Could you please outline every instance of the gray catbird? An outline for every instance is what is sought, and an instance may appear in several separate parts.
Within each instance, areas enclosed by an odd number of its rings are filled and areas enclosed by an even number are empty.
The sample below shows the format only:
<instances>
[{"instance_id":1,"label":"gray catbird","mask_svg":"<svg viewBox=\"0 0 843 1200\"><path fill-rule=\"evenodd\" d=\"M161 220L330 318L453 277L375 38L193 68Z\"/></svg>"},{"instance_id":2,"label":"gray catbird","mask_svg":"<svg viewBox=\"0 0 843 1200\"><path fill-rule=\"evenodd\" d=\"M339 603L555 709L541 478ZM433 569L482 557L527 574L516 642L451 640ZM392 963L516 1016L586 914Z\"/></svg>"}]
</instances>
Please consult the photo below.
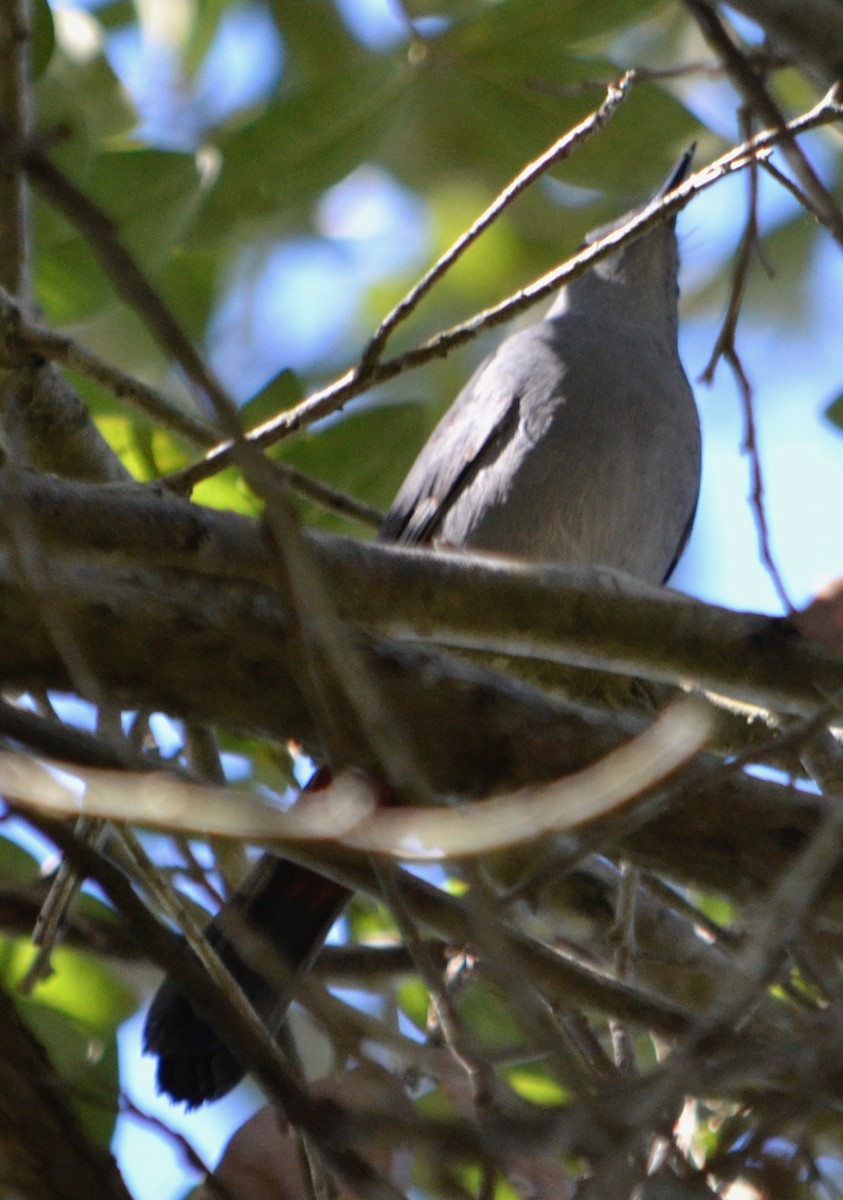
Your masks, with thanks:
<instances>
[{"instance_id":1,"label":"gray catbird","mask_svg":"<svg viewBox=\"0 0 843 1200\"><path fill-rule=\"evenodd\" d=\"M700 472L700 433L695 403L677 352L678 258L673 221L667 221L607 258L559 292L545 318L511 335L474 373L421 451L384 522L381 538L473 548L557 563L606 565L658 584L667 579L687 539L696 509ZM266 855L227 906L272 945L289 968L304 969L310 963L349 896L345 889L306 868ZM238 1061L169 979L154 999L145 1029L145 1049L158 1055L159 1088L191 1107L225 1094L243 1075ZM243 963L215 920L209 928L210 939L271 1029L279 1028L288 1004L262 973ZM661 196L683 180L691 163L689 150L656 196Z\"/></svg>"}]
</instances>

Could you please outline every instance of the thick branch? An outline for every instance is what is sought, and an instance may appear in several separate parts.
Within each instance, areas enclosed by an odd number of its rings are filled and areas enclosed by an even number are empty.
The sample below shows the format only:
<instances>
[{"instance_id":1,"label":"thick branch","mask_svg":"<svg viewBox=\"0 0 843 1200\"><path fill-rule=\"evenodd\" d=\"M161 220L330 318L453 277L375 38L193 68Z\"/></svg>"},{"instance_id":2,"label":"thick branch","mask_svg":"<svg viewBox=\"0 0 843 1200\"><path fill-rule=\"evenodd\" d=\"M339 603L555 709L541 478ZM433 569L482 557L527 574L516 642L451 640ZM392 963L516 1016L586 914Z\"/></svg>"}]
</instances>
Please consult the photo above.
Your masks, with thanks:
<instances>
[{"instance_id":1,"label":"thick branch","mask_svg":"<svg viewBox=\"0 0 843 1200\"><path fill-rule=\"evenodd\" d=\"M96 487L25 475L20 482L37 537L45 539L53 597L103 687L128 707L158 709L282 739L295 737L318 754L320 734L298 684L304 668L300 639L272 582L272 561L258 522L199 507L144 487ZM843 687L843 663L769 618L727 612L602 572L539 568L311 536L310 547L338 609L351 621L397 634L435 638L643 672L674 680L693 679L750 700L812 715ZM639 720L574 708L536 689L418 644L385 640L367 633L357 636L365 667L397 726L405 731L433 789L443 794L481 795L564 774L594 760L642 725ZM766 885L815 826L823 802L784 787L707 767L693 789L671 795L670 814L624 836L625 853L682 879L744 896ZM8 686L68 688L66 672L6 554L0 554L1 680ZM346 762L372 767L348 705L337 738ZM13 496L0 473L0 510L8 511Z\"/></svg>"},{"instance_id":2,"label":"thick branch","mask_svg":"<svg viewBox=\"0 0 843 1200\"><path fill-rule=\"evenodd\" d=\"M590 667L708 689L754 706L809 717L843 690L843 662L795 634L785 622L760 615L737 613L644 585L606 570L531 566L465 554L433 553L313 534L307 540L339 613L350 621L386 635L430 639L449 646ZM259 521L207 509L144 486L91 487L32 476L11 484L0 472L0 513L24 503L40 543L48 548L67 605L88 628L93 662L98 662L96 600L114 614L110 621L116 643L127 653L127 627L132 621L141 644L131 656L137 667L124 681L145 694L170 691L179 711L196 702L214 719L278 731L279 719L271 719L258 700L237 694L236 678L245 664L283 660L286 672L300 671L299 649L290 642L272 556ZM19 652L10 630L20 627L21 647L32 640L31 606L9 590L5 678L40 670L41 657ZM216 701L195 696L189 682L213 628L213 652L225 666L214 689ZM148 637L166 629L163 658L150 658ZM68 558L99 561L95 574L72 567ZM119 666L103 661L103 678L118 679ZM255 666L251 689L256 692L266 671ZM17 588L7 562L0 577ZM294 711L289 700L281 707L288 720Z\"/></svg>"}]
</instances>

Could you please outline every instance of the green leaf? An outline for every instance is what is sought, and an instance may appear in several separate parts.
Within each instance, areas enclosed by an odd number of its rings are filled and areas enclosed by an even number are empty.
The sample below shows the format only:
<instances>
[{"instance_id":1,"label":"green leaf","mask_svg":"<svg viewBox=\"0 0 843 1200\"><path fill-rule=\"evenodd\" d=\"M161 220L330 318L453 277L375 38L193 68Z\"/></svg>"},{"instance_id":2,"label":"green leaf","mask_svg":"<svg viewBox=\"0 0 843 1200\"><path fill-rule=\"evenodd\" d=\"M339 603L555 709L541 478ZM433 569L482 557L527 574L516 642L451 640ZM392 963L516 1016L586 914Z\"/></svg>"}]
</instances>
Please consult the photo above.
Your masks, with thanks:
<instances>
[{"instance_id":1,"label":"green leaf","mask_svg":"<svg viewBox=\"0 0 843 1200\"><path fill-rule=\"evenodd\" d=\"M198 342L202 341L216 302L218 284L227 264L223 247L200 249L175 240L170 254L156 278L156 284L177 316L184 330Z\"/></svg>"},{"instance_id":2,"label":"green leaf","mask_svg":"<svg viewBox=\"0 0 843 1200\"><path fill-rule=\"evenodd\" d=\"M55 49L55 32L51 9L47 0L36 0L33 16L32 70L33 78L37 79L46 70Z\"/></svg>"},{"instance_id":3,"label":"green leaf","mask_svg":"<svg viewBox=\"0 0 843 1200\"><path fill-rule=\"evenodd\" d=\"M241 407L241 417L245 430L251 430L271 419L301 400L303 393L302 381L291 369L283 369L271 378L260 391Z\"/></svg>"},{"instance_id":4,"label":"green leaf","mask_svg":"<svg viewBox=\"0 0 843 1200\"><path fill-rule=\"evenodd\" d=\"M68 1088L70 1096L78 1115L90 1136L101 1145L108 1146L113 1135L119 1108L119 1064L116 1034L112 1031L104 1036L98 1036L87 1027L64 1014L50 1010L36 1002L16 997L15 1002L24 1021L44 1048L53 1066Z\"/></svg>"},{"instance_id":5,"label":"green leaf","mask_svg":"<svg viewBox=\"0 0 843 1200\"><path fill-rule=\"evenodd\" d=\"M118 29L137 22L137 8L135 0L107 0L109 1L97 9L97 18L104 29L109 30Z\"/></svg>"},{"instance_id":6,"label":"green leaf","mask_svg":"<svg viewBox=\"0 0 843 1200\"><path fill-rule=\"evenodd\" d=\"M570 1093L561 1087L558 1080L549 1075L547 1071L540 1066L519 1066L521 1067L506 1069L505 1074L507 1081L514 1091L535 1105L551 1107L563 1104L570 1099Z\"/></svg>"},{"instance_id":7,"label":"green leaf","mask_svg":"<svg viewBox=\"0 0 843 1200\"><path fill-rule=\"evenodd\" d=\"M169 262L174 249L196 213L201 200L201 185L193 156L159 151L136 149L100 155L88 171L73 180L115 226L120 239L150 278ZM66 324L97 311L113 298L113 289L86 238L64 218L41 204L38 209L39 256L37 261L39 296L53 321Z\"/></svg>"},{"instance_id":8,"label":"green leaf","mask_svg":"<svg viewBox=\"0 0 843 1200\"><path fill-rule=\"evenodd\" d=\"M393 943L398 937L398 931L391 913L384 905L368 901L362 901L354 898L348 908L346 917L353 939L357 941L375 940L381 942L386 938Z\"/></svg>"},{"instance_id":9,"label":"green leaf","mask_svg":"<svg viewBox=\"0 0 843 1200\"><path fill-rule=\"evenodd\" d=\"M205 238L231 229L234 222L273 215L279 227L284 210L309 204L326 188L353 170L378 144L378 128L388 114L408 76L407 66L374 59L356 64L309 85L294 94L282 93L259 117L246 126L229 133L221 133L216 144L222 156L222 173L211 195L199 228Z\"/></svg>"},{"instance_id":10,"label":"green leaf","mask_svg":"<svg viewBox=\"0 0 843 1200\"><path fill-rule=\"evenodd\" d=\"M828 406L825 411L825 415L828 420L839 429L843 432L843 393L840 393Z\"/></svg>"},{"instance_id":11,"label":"green leaf","mask_svg":"<svg viewBox=\"0 0 843 1200\"><path fill-rule=\"evenodd\" d=\"M32 998L40 1005L65 1014L99 1034L110 1033L137 1008L139 997L92 956L60 945L52 954L53 973L36 987ZM37 951L29 939L0 937L0 980L11 991L25 976Z\"/></svg>"},{"instance_id":12,"label":"green leaf","mask_svg":"<svg viewBox=\"0 0 843 1200\"><path fill-rule=\"evenodd\" d=\"M227 8L231 7L229 0L205 0L195 8L193 21L183 49L183 63L186 71L191 75L197 71L215 40L221 20Z\"/></svg>"},{"instance_id":13,"label":"green leaf","mask_svg":"<svg viewBox=\"0 0 843 1200\"><path fill-rule=\"evenodd\" d=\"M418 980L411 979L400 982L396 989L396 995L399 1008L420 1031L425 1031L430 1007L430 996L424 985Z\"/></svg>"},{"instance_id":14,"label":"green leaf","mask_svg":"<svg viewBox=\"0 0 843 1200\"><path fill-rule=\"evenodd\" d=\"M172 246L180 240L197 211L201 198L201 182L194 155L139 148L132 148L100 156L84 183L85 190L117 226L121 239L143 264L148 273L167 261Z\"/></svg>"},{"instance_id":15,"label":"green leaf","mask_svg":"<svg viewBox=\"0 0 843 1200\"><path fill-rule=\"evenodd\" d=\"M430 420L426 404L405 403L366 408L331 421L313 430L308 430L279 445L277 453L280 458L310 475L381 509L387 508L429 429ZM307 520L327 528L337 528L336 519L313 506L306 506Z\"/></svg>"},{"instance_id":16,"label":"green leaf","mask_svg":"<svg viewBox=\"0 0 843 1200\"><path fill-rule=\"evenodd\" d=\"M237 512L249 516L258 516L264 506L243 481L238 470L234 468L229 468L208 479L200 482L194 490L192 499L197 503L225 511Z\"/></svg>"},{"instance_id":17,"label":"green leaf","mask_svg":"<svg viewBox=\"0 0 843 1200\"><path fill-rule=\"evenodd\" d=\"M298 787L293 768L293 762L287 745L239 735L221 729L216 736L221 750L241 757L248 765L250 773L249 777L253 782L263 784L282 793L287 787Z\"/></svg>"},{"instance_id":18,"label":"green leaf","mask_svg":"<svg viewBox=\"0 0 843 1200\"><path fill-rule=\"evenodd\" d=\"M6 885L17 884L30 884L39 878L40 871L38 862L29 852L15 842L5 838L0 838L0 879Z\"/></svg>"},{"instance_id":19,"label":"green leaf","mask_svg":"<svg viewBox=\"0 0 843 1200\"><path fill-rule=\"evenodd\" d=\"M498 989L473 979L459 996L458 1008L462 1019L466 1021L476 1039L486 1053L509 1051L524 1043L524 1033L513 1014L512 1008L507 999Z\"/></svg>"},{"instance_id":20,"label":"green leaf","mask_svg":"<svg viewBox=\"0 0 843 1200\"><path fill-rule=\"evenodd\" d=\"M359 61L360 48L350 36L333 0L268 0L268 7L274 19L285 48L285 85L295 90L307 84L312 84L321 78L344 72L350 63Z\"/></svg>"}]
</instances>

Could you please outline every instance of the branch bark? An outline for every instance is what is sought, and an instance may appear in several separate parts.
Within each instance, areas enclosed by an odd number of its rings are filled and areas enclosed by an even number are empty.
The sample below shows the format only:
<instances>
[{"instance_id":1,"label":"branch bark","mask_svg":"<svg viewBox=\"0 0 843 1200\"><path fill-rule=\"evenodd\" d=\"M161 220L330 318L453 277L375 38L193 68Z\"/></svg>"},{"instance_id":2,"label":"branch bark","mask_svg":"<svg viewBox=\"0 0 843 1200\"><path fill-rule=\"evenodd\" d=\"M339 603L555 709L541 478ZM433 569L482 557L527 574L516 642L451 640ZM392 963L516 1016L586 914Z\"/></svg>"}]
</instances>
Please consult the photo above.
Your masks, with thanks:
<instances>
[{"instance_id":1,"label":"branch bark","mask_svg":"<svg viewBox=\"0 0 843 1200\"><path fill-rule=\"evenodd\" d=\"M294 679L302 665L276 585L276 566L260 522L195 505L154 488L135 485L102 488L30 475L14 482L0 471L0 510L9 514L20 503L29 516L33 536L48 553L56 591L86 641L96 672L138 702L144 698L181 712L195 703L209 718L279 735L289 721L299 733L310 722L296 703ZM338 613L346 620L381 635L431 641L458 649L491 651L505 659L532 658L713 690L747 705L810 718L843 689L843 664L836 656L797 635L785 621L757 614L731 612L603 570L510 564L505 559L429 552L307 533L306 542ZM57 684L60 677L7 557L0 564L7 638L0 674L8 682ZM273 715L278 689L269 681L267 663L283 670L291 692ZM226 667L221 674L210 657L200 666L198 655L216 656ZM193 679L212 687L212 694L197 694ZM0 545L9 545L9 528L0 531Z\"/></svg>"},{"instance_id":2,"label":"branch bark","mask_svg":"<svg viewBox=\"0 0 843 1200\"><path fill-rule=\"evenodd\" d=\"M421 638L495 647L501 656L534 654L705 684L758 703L812 716L843 687L843 662L766 616L732 613L598 571L574 571L419 552L310 535L307 542L339 613L365 631L354 634L369 673L394 721L407 732L432 788L442 794L476 796L562 775L596 759L642 725L642 718L587 710L421 643ZM98 487L26 475L19 481L36 537L43 540L52 596L105 692L129 707L167 711L278 739L295 738L319 754L321 735L297 681L306 668L299 637L272 582L273 561L259 522L207 509L143 486ZM822 799L721 768L713 760L671 794L669 811L623 832L624 853L681 880L740 896L757 894L809 835L822 814ZM4 629L0 678L6 686L69 688L67 672L6 551L0 555L0 620ZM352 714L348 712L339 731L344 761L370 767ZM0 511L9 511L9 482L0 472Z\"/></svg>"}]
</instances>

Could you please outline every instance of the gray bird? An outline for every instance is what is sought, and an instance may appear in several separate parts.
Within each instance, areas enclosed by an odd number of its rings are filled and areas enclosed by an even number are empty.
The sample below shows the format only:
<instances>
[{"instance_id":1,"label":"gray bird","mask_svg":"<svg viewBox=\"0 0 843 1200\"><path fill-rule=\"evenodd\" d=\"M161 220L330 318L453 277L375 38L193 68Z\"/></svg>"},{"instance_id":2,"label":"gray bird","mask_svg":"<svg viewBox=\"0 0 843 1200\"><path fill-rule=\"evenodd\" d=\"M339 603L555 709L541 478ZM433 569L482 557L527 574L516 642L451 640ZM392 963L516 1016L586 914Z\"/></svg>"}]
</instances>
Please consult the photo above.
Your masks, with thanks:
<instances>
[{"instance_id":1,"label":"gray bird","mask_svg":"<svg viewBox=\"0 0 843 1200\"><path fill-rule=\"evenodd\" d=\"M677 351L678 256L673 221L663 223L561 289L544 319L509 336L479 367L434 430L408 474L383 524L381 538L413 543L426 541L564 564L596 564L621 569L653 584L666 580L685 545L695 514L700 475L700 434L696 406ZM658 199L684 178L690 163L690 150L657 194ZM591 242L609 231L604 228L588 238Z\"/></svg>"},{"instance_id":2,"label":"gray bird","mask_svg":"<svg viewBox=\"0 0 843 1200\"><path fill-rule=\"evenodd\" d=\"M700 430L693 396L677 352L678 257L673 221L667 221L607 258L561 290L544 319L509 336L472 376L423 447L384 522L381 539L464 547L556 563L602 565L623 570L648 582L661 583L669 576L688 538L696 507L700 475ZM267 854L225 908L251 924L290 969L303 971L311 962L350 895L344 888L305 868ZM242 1078L242 1067L223 1041L170 980L165 981L152 1003L145 1030L145 1050L158 1055L158 1088L191 1107L223 1095ZM288 1003L260 971L246 965L215 919L207 936L272 1031L281 1027ZM656 196L665 194L685 178L693 153L688 151Z\"/></svg>"}]
</instances>

